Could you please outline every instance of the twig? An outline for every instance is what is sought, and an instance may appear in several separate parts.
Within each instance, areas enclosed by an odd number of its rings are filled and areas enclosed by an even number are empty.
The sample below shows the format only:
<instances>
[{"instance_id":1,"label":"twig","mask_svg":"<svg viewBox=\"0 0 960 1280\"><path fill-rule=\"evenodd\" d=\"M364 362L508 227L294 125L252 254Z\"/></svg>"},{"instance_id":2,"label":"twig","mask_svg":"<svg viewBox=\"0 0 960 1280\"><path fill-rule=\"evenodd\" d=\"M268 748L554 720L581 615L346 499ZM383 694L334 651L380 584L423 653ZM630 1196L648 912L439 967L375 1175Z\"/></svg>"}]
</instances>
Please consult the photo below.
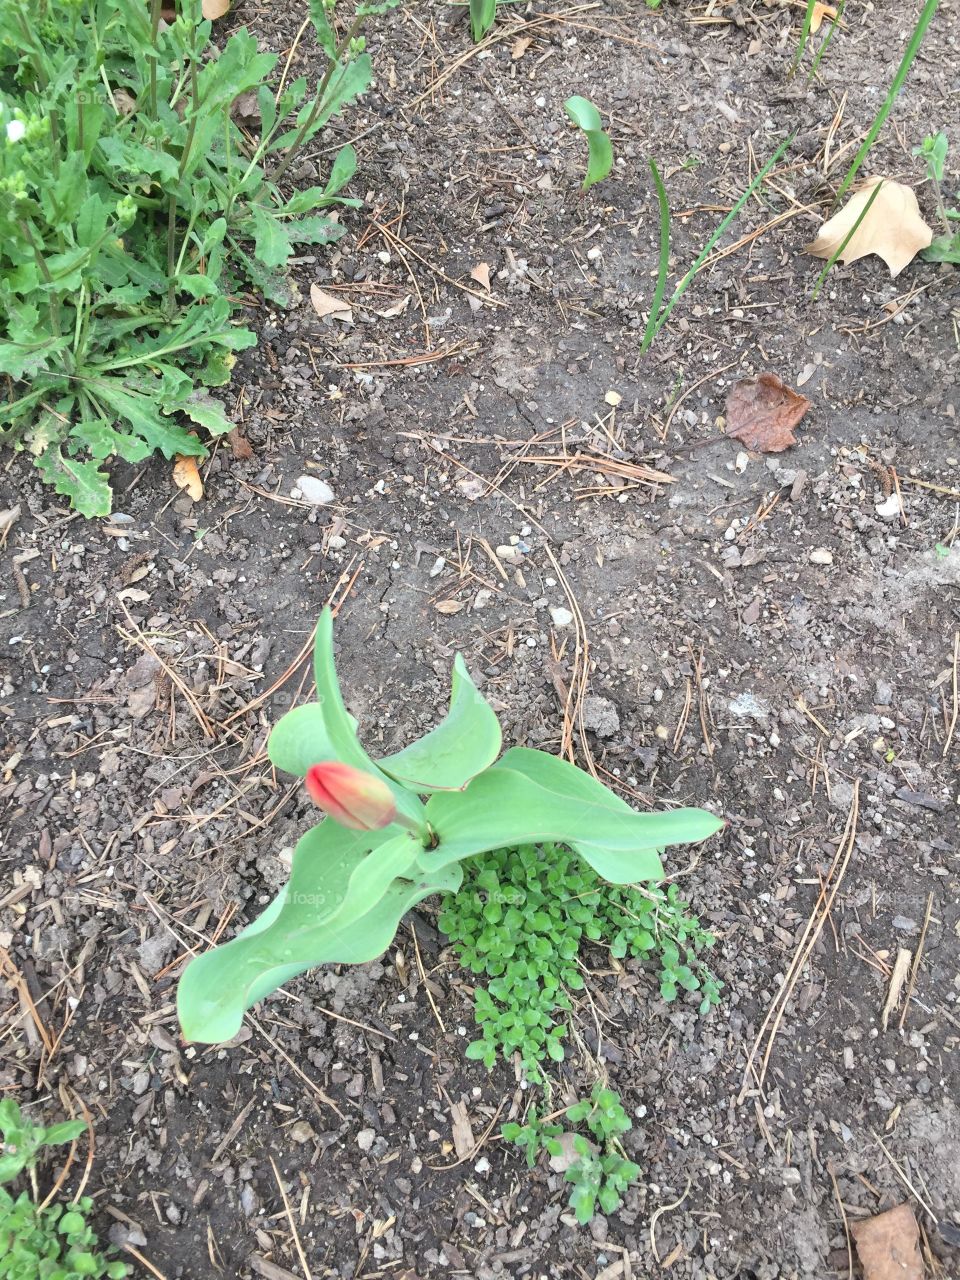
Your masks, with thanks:
<instances>
[{"instance_id":1,"label":"twig","mask_svg":"<svg viewBox=\"0 0 960 1280\"><path fill-rule=\"evenodd\" d=\"M650 1235L651 1249L658 1266L661 1262L657 1247L655 1235L655 1230L657 1222L662 1215L676 1209L681 1206L689 1194L692 1183L688 1177L683 1195L673 1203L661 1206L654 1212L651 1218L649 1231Z\"/></svg>"},{"instance_id":2,"label":"twig","mask_svg":"<svg viewBox=\"0 0 960 1280\"><path fill-rule=\"evenodd\" d=\"M935 1224L939 1226L939 1220L937 1216L910 1181L901 1167L891 1154L878 1134L871 1130L872 1135L889 1161L899 1178L927 1213Z\"/></svg>"},{"instance_id":3,"label":"twig","mask_svg":"<svg viewBox=\"0 0 960 1280\"><path fill-rule=\"evenodd\" d=\"M928 896L924 921L909 977L903 1006L898 1024L899 1029L903 1029L908 1009L915 987L932 913L934 896L931 891Z\"/></svg>"},{"instance_id":4,"label":"twig","mask_svg":"<svg viewBox=\"0 0 960 1280\"><path fill-rule=\"evenodd\" d=\"M945 759L949 752L960 711L960 696L958 696L958 665L960 665L960 629L955 633L952 672L952 688L953 710L942 754Z\"/></svg>"},{"instance_id":5,"label":"twig","mask_svg":"<svg viewBox=\"0 0 960 1280\"><path fill-rule=\"evenodd\" d=\"M274 1159L270 1156L270 1162L283 1202L284 1208L291 1230L299 1259L304 1272L305 1280L312 1280L312 1276L300 1239L288 1197Z\"/></svg>"}]
</instances>

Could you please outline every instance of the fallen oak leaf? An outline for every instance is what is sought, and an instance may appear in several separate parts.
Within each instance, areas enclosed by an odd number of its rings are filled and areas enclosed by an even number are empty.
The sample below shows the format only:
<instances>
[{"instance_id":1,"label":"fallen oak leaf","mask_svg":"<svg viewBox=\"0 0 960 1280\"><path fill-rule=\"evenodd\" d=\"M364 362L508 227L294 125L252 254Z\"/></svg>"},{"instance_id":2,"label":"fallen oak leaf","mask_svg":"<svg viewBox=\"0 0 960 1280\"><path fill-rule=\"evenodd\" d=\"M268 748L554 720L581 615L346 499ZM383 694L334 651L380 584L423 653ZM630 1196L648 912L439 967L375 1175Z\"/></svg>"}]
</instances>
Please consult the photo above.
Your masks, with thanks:
<instances>
[{"instance_id":1,"label":"fallen oak leaf","mask_svg":"<svg viewBox=\"0 0 960 1280\"><path fill-rule=\"evenodd\" d=\"M811 406L811 401L788 386L774 373L762 373L758 377L739 380L731 387L726 404L726 435L741 441L748 449L761 452L781 452L796 443L795 428Z\"/></svg>"},{"instance_id":2,"label":"fallen oak leaf","mask_svg":"<svg viewBox=\"0 0 960 1280\"><path fill-rule=\"evenodd\" d=\"M196 458L188 455L177 455L172 474L173 481L177 488L186 491L193 501L199 501L202 497L204 492Z\"/></svg>"},{"instance_id":3,"label":"fallen oak leaf","mask_svg":"<svg viewBox=\"0 0 960 1280\"><path fill-rule=\"evenodd\" d=\"M471 269L470 274L471 278L480 284L485 291L490 292L490 267L486 262L481 262Z\"/></svg>"},{"instance_id":4,"label":"fallen oak leaf","mask_svg":"<svg viewBox=\"0 0 960 1280\"><path fill-rule=\"evenodd\" d=\"M921 216L916 195L910 187L890 179L870 178L865 181L841 210L822 225L815 240L805 247L805 251L818 258L829 259L844 245L837 258L846 265L872 253L880 256L889 268L892 277L896 277L920 251L930 246L934 234ZM882 184L879 191L872 195L878 184ZM861 215L859 226L851 232Z\"/></svg>"},{"instance_id":5,"label":"fallen oak leaf","mask_svg":"<svg viewBox=\"0 0 960 1280\"><path fill-rule=\"evenodd\" d=\"M923 1280L923 1265L919 1245L919 1228L911 1206L906 1202L895 1208L865 1220L850 1223L850 1230L855 1242L865 1280Z\"/></svg>"}]
</instances>

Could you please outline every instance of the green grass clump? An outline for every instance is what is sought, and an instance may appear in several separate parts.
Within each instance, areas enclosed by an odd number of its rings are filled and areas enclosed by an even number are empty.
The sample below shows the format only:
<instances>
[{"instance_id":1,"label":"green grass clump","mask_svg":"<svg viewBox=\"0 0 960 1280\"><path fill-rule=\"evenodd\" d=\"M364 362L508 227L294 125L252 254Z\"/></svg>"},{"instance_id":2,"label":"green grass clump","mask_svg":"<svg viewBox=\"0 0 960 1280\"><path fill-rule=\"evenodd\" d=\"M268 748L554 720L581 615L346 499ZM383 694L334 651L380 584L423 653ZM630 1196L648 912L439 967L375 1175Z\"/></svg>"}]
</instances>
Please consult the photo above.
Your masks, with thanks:
<instances>
[{"instance_id":1,"label":"green grass clump","mask_svg":"<svg viewBox=\"0 0 960 1280\"><path fill-rule=\"evenodd\" d=\"M699 956L715 940L688 911L675 885L661 887L612 886L601 880L583 861L559 845L496 850L477 859L467 870L463 886L440 913L439 926L454 945L461 965L490 981L475 990L475 1016L482 1035L468 1046L466 1055L492 1068L497 1059L519 1053L527 1075L539 1080L548 1061L562 1062L572 1003L569 993L584 988L579 955L584 941L605 947L613 958L640 957L658 961L661 996L671 1002L681 990L700 993L701 1014L719 1001L720 985Z\"/></svg>"}]
</instances>

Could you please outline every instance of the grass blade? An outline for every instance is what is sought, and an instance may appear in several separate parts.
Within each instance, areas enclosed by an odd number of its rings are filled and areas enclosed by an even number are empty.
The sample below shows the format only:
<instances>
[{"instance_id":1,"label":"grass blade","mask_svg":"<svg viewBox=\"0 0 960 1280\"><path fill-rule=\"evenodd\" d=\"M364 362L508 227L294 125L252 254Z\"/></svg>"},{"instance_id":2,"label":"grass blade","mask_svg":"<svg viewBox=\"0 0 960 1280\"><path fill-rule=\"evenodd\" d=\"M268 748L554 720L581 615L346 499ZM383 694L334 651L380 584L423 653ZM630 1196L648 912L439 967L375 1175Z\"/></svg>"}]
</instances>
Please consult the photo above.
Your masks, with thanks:
<instances>
[{"instance_id":1,"label":"grass blade","mask_svg":"<svg viewBox=\"0 0 960 1280\"><path fill-rule=\"evenodd\" d=\"M657 194L660 218L660 244L658 277L641 348L641 353L647 350L656 333L656 323L661 307L666 285L670 242L670 215L668 199L661 176L654 160L650 158L649 164Z\"/></svg>"},{"instance_id":2,"label":"grass blade","mask_svg":"<svg viewBox=\"0 0 960 1280\"><path fill-rule=\"evenodd\" d=\"M711 235L697 259L678 284L673 294L652 325L648 323L640 350L641 354L647 351L654 338L666 321L674 307L679 301L721 237L796 137L795 131L783 141Z\"/></svg>"},{"instance_id":3,"label":"grass blade","mask_svg":"<svg viewBox=\"0 0 960 1280\"><path fill-rule=\"evenodd\" d=\"M882 179L874 188L857 218L837 248L828 260L819 275L811 295L811 301L816 300L820 290L829 272L840 257L864 220L878 194L885 183Z\"/></svg>"},{"instance_id":4,"label":"grass blade","mask_svg":"<svg viewBox=\"0 0 960 1280\"><path fill-rule=\"evenodd\" d=\"M836 15L832 20L829 28L812 64L807 80L808 85L815 76L820 63L841 21L847 0L840 0L836 11Z\"/></svg>"},{"instance_id":5,"label":"grass blade","mask_svg":"<svg viewBox=\"0 0 960 1280\"><path fill-rule=\"evenodd\" d=\"M798 46L790 65L789 70L790 75L794 74L802 58L810 33L817 0L808 0L801 31Z\"/></svg>"},{"instance_id":6,"label":"grass blade","mask_svg":"<svg viewBox=\"0 0 960 1280\"><path fill-rule=\"evenodd\" d=\"M835 202L840 200L850 186L857 174L862 163L872 147L906 79L913 61L921 46L928 26L938 8L940 0L926 0L899 67L892 81L885 100L871 126L835 197Z\"/></svg>"}]
</instances>

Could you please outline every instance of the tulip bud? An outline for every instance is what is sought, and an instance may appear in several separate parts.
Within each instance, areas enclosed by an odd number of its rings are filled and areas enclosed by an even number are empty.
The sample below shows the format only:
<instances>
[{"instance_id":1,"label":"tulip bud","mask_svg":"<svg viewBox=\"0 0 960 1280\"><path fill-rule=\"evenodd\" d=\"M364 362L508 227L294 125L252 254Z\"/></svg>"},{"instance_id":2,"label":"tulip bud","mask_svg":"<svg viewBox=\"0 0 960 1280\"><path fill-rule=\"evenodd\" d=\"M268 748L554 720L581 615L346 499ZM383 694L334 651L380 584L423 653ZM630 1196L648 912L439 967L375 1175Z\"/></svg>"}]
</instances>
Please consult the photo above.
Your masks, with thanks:
<instances>
[{"instance_id":1,"label":"tulip bud","mask_svg":"<svg viewBox=\"0 0 960 1280\"><path fill-rule=\"evenodd\" d=\"M311 765L305 777L306 788L311 798L321 809L342 826L356 830L371 830L386 827L397 819L397 811L393 794L382 779L341 762L327 761Z\"/></svg>"}]
</instances>

